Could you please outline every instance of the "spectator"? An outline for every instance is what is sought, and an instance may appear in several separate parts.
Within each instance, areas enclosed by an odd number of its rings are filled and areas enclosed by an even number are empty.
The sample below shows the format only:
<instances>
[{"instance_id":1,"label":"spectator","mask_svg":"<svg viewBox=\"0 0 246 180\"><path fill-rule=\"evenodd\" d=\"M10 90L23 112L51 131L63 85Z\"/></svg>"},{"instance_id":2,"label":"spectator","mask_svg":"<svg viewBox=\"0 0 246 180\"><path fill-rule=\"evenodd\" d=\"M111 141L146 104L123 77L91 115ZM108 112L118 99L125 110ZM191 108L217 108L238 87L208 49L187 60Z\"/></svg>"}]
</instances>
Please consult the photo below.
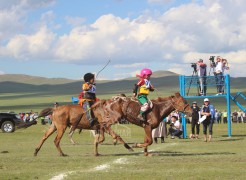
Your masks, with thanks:
<instances>
[{"instance_id":1,"label":"spectator","mask_svg":"<svg viewBox=\"0 0 246 180\"><path fill-rule=\"evenodd\" d=\"M227 122L227 120L228 114L226 110L224 110L223 114L222 112L223 119L223 123L226 124Z\"/></svg>"},{"instance_id":2,"label":"spectator","mask_svg":"<svg viewBox=\"0 0 246 180\"><path fill-rule=\"evenodd\" d=\"M199 119L199 113L200 109L197 105L197 102L194 101L192 104L192 116L191 123L191 127L192 135L191 133L190 138L194 138L198 139L199 137L200 126ZM196 128L196 135L195 132L195 126Z\"/></svg>"},{"instance_id":3,"label":"spectator","mask_svg":"<svg viewBox=\"0 0 246 180\"><path fill-rule=\"evenodd\" d=\"M155 143L159 143L158 142L157 138L161 138L161 143L164 143L164 136L166 136L166 118L164 118L163 121L162 120L158 127L152 130L152 136L154 140Z\"/></svg>"},{"instance_id":4,"label":"spectator","mask_svg":"<svg viewBox=\"0 0 246 180\"><path fill-rule=\"evenodd\" d=\"M171 118L171 122L169 130L169 134L171 134L171 138L174 139L174 136L176 136L180 138L181 138L181 136L183 132L182 133L182 128L181 124L178 119L177 116L172 116Z\"/></svg>"},{"instance_id":5,"label":"spectator","mask_svg":"<svg viewBox=\"0 0 246 180\"><path fill-rule=\"evenodd\" d=\"M221 124L222 114L219 110L217 114L217 121L220 125Z\"/></svg>"},{"instance_id":6,"label":"spectator","mask_svg":"<svg viewBox=\"0 0 246 180\"><path fill-rule=\"evenodd\" d=\"M239 123L243 123L243 112L242 114L241 110L238 111L238 117L237 115L238 121Z\"/></svg>"},{"instance_id":7,"label":"spectator","mask_svg":"<svg viewBox=\"0 0 246 180\"><path fill-rule=\"evenodd\" d=\"M21 114L20 112L20 118L23 122L24 120L24 116L26 115L22 112Z\"/></svg>"},{"instance_id":8,"label":"spectator","mask_svg":"<svg viewBox=\"0 0 246 180\"><path fill-rule=\"evenodd\" d=\"M26 113L23 120L24 120L25 123L28 123L30 121L30 117L28 113Z\"/></svg>"},{"instance_id":9,"label":"spectator","mask_svg":"<svg viewBox=\"0 0 246 180\"><path fill-rule=\"evenodd\" d=\"M40 120L41 120L41 124L43 125L47 124L45 122L45 117L41 117Z\"/></svg>"},{"instance_id":10,"label":"spectator","mask_svg":"<svg viewBox=\"0 0 246 180\"><path fill-rule=\"evenodd\" d=\"M54 104L54 109L56 109L59 105L58 101L57 103L56 101Z\"/></svg>"},{"instance_id":11,"label":"spectator","mask_svg":"<svg viewBox=\"0 0 246 180\"><path fill-rule=\"evenodd\" d=\"M246 112L244 112L243 115L243 122L246 123Z\"/></svg>"},{"instance_id":12,"label":"spectator","mask_svg":"<svg viewBox=\"0 0 246 180\"><path fill-rule=\"evenodd\" d=\"M237 122L238 124L238 114L236 110L232 113L232 122Z\"/></svg>"},{"instance_id":13,"label":"spectator","mask_svg":"<svg viewBox=\"0 0 246 180\"><path fill-rule=\"evenodd\" d=\"M223 67L222 58L219 56L217 56L216 63L215 71L214 73L216 82L217 90L217 94L215 95L221 95L223 90Z\"/></svg>"},{"instance_id":14,"label":"spectator","mask_svg":"<svg viewBox=\"0 0 246 180\"><path fill-rule=\"evenodd\" d=\"M205 63L204 64L202 59L199 59L197 63L197 73L199 78L200 94L198 94L202 96L206 95L206 80L207 72L206 70L207 66Z\"/></svg>"},{"instance_id":15,"label":"spectator","mask_svg":"<svg viewBox=\"0 0 246 180\"><path fill-rule=\"evenodd\" d=\"M218 112L216 108L215 110L215 114L214 123L215 123L219 122L217 120L218 116Z\"/></svg>"},{"instance_id":16,"label":"spectator","mask_svg":"<svg viewBox=\"0 0 246 180\"><path fill-rule=\"evenodd\" d=\"M214 107L210 102L208 98L205 98L204 100L204 104L201 109L201 115L206 118L202 123L203 123L204 142L207 142L207 139L210 143L212 139L212 135L213 131L212 130L214 121L215 111ZM207 128L209 128L209 137L207 138L207 132Z\"/></svg>"}]
</instances>

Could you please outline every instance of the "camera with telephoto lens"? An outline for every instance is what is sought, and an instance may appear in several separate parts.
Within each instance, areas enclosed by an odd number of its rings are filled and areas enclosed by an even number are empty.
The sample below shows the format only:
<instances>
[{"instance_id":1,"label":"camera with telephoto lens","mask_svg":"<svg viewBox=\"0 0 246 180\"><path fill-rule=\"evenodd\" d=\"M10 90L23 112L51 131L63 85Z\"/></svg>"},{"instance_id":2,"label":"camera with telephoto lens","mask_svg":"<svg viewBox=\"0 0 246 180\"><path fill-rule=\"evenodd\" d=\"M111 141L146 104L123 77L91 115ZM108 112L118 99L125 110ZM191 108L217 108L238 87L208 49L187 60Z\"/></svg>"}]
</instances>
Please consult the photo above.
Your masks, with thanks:
<instances>
[{"instance_id":1,"label":"camera with telephoto lens","mask_svg":"<svg viewBox=\"0 0 246 180\"><path fill-rule=\"evenodd\" d=\"M214 62L215 56L210 56L209 60L210 60L211 67L216 67L215 60Z\"/></svg>"},{"instance_id":2,"label":"camera with telephoto lens","mask_svg":"<svg viewBox=\"0 0 246 180\"><path fill-rule=\"evenodd\" d=\"M194 68L195 71L197 68L197 64L195 63L191 63L191 67Z\"/></svg>"},{"instance_id":3,"label":"camera with telephoto lens","mask_svg":"<svg viewBox=\"0 0 246 180\"><path fill-rule=\"evenodd\" d=\"M174 122L171 122L170 127L173 127L174 126Z\"/></svg>"}]
</instances>

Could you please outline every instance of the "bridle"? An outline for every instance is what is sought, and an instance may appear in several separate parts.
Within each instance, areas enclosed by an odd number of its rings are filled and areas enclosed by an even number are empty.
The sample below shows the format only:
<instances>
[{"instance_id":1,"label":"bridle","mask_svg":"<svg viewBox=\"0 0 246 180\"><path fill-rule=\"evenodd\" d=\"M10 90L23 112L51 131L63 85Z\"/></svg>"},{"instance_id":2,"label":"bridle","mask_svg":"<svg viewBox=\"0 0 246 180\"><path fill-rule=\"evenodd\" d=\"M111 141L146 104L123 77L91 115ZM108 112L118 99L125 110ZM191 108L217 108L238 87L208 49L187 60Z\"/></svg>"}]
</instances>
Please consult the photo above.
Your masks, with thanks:
<instances>
[{"instance_id":1,"label":"bridle","mask_svg":"<svg viewBox=\"0 0 246 180\"><path fill-rule=\"evenodd\" d=\"M184 105L186 106L183 106L179 105L179 102L182 101L182 97L181 96L178 98L176 98L176 101L171 95L170 99L171 97L171 103L174 109L176 109L178 111L185 113L186 112L185 109L189 106L188 102L187 104ZM177 106L179 107L176 107Z\"/></svg>"}]
</instances>

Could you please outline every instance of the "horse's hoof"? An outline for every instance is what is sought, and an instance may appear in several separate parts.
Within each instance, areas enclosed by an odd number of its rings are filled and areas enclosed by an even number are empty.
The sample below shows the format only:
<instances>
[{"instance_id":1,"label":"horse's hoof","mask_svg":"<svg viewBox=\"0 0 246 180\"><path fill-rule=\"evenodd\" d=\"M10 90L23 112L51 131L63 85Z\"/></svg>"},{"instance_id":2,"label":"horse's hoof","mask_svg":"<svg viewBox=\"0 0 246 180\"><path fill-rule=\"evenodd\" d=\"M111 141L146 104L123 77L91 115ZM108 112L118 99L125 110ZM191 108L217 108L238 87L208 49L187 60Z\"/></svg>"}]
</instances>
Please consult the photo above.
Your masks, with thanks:
<instances>
[{"instance_id":1,"label":"horse's hoof","mask_svg":"<svg viewBox=\"0 0 246 180\"><path fill-rule=\"evenodd\" d=\"M96 152L95 156L103 156L101 154L97 153Z\"/></svg>"},{"instance_id":2,"label":"horse's hoof","mask_svg":"<svg viewBox=\"0 0 246 180\"><path fill-rule=\"evenodd\" d=\"M63 157L67 157L69 155L65 154L62 153L60 156Z\"/></svg>"},{"instance_id":3,"label":"horse's hoof","mask_svg":"<svg viewBox=\"0 0 246 180\"><path fill-rule=\"evenodd\" d=\"M135 151L131 148L129 148L128 150L129 152L133 152Z\"/></svg>"}]
</instances>

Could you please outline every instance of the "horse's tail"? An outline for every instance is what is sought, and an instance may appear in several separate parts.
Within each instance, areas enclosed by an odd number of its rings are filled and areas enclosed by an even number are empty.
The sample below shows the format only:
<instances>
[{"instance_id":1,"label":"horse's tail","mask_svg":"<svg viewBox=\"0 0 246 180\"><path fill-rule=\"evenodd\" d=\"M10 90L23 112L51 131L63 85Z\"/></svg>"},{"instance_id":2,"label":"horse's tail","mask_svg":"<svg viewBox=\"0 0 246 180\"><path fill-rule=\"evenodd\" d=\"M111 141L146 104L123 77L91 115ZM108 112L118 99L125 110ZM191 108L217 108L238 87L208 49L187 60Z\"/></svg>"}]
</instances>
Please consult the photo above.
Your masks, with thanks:
<instances>
[{"instance_id":1,"label":"horse's tail","mask_svg":"<svg viewBox=\"0 0 246 180\"><path fill-rule=\"evenodd\" d=\"M44 117L52 114L54 110L53 108L48 108L44 109L40 112L38 117Z\"/></svg>"},{"instance_id":2,"label":"horse's tail","mask_svg":"<svg viewBox=\"0 0 246 180\"><path fill-rule=\"evenodd\" d=\"M40 118L41 117L47 116L52 114L54 110L53 108L45 108L47 109L43 109L41 112L38 117L36 117L31 121L27 123L22 123L18 125L18 129L22 128L26 128L32 126L32 125L36 125L37 123L36 119Z\"/></svg>"},{"instance_id":3,"label":"horse's tail","mask_svg":"<svg viewBox=\"0 0 246 180\"><path fill-rule=\"evenodd\" d=\"M33 125L36 125L37 124L36 117L35 119L27 123L22 123L17 126L18 129L25 128L27 128Z\"/></svg>"}]
</instances>

